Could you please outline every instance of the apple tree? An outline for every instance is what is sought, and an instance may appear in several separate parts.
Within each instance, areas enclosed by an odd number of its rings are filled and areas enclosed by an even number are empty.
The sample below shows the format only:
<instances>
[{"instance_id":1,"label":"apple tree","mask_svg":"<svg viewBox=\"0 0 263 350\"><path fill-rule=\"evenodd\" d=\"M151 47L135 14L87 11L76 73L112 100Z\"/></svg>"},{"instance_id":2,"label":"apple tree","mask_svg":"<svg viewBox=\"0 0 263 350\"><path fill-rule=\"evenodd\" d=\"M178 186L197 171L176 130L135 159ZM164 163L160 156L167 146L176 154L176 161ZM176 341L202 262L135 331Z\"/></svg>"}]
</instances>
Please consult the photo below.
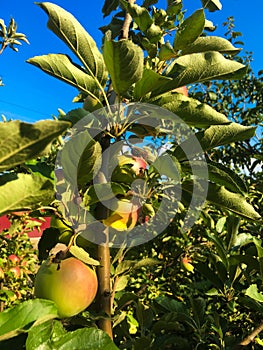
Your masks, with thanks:
<instances>
[{"instance_id":1,"label":"apple tree","mask_svg":"<svg viewBox=\"0 0 263 350\"><path fill-rule=\"evenodd\" d=\"M241 51L224 38L206 34L212 26L205 16L206 12L221 9L220 1L202 1L202 8L185 17L182 1L167 1L166 10L154 6L158 1L145 0L140 6L131 0L110 1L106 0L102 9L104 16L112 15L110 24L101 28L104 35L102 50L75 17L59 6L49 2L37 4L48 15L48 28L69 47L74 58L58 53L36 56L26 61L44 72L76 88L78 93L74 101L83 105L67 113L61 112L56 120L45 120L30 124L18 120L0 123L1 147L0 157L1 185L0 215L18 211L29 211L33 214L52 216L51 227L45 230L39 243L39 259L45 261L36 276L36 294L50 300L34 299L20 304L17 309L10 309L0 315L0 340L12 339L26 330L29 335L23 338L27 349L37 349L44 344L49 348L70 349L74 348L115 349L123 344L129 348L158 348L160 340L144 334L143 325L151 311L143 306L134 293L124 293L128 283L128 274L145 266L154 266L161 262L149 257L136 260L126 259L127 253L154 239L165 230L177 226L183 232L189 231L196 221L204 203L226 210L249 221L260 221L260 216L248 200L246 184L231 168L211 160L210 154L215 148L249 139L254 136L256 127L241 125L208 104L188 95L186 87L215 80L225 81L242 79L247 70L246 66L232 58ZM60 311L75 304L73 294L83 298L81 293L87 286L77 284L58 288L55 282L56 296L44 292L57 275L67 284L62 268L71 258L90 266L88 271L96 270L96 281L88 279L91 291L98 280L98 290L94 303L85 303L74 313ZM129 320L131 335L137 322L129 312L123 311L123 306L135 302L142 333L140 338L132 340L119 339L113 328ZM79 312L78 329L74 330L74 318L63 318ZM53 254L53 248L59 243L64 243L64 248ZM182 263L190 272L192 263L185 258ZM66 300L62 306L54 304L53 300ZM51 279L47 279L46 272L52 273ZM90 304L88 311L83 310ZM65 298L65 289L69 295Z\"/></svg>"}]
</instances>

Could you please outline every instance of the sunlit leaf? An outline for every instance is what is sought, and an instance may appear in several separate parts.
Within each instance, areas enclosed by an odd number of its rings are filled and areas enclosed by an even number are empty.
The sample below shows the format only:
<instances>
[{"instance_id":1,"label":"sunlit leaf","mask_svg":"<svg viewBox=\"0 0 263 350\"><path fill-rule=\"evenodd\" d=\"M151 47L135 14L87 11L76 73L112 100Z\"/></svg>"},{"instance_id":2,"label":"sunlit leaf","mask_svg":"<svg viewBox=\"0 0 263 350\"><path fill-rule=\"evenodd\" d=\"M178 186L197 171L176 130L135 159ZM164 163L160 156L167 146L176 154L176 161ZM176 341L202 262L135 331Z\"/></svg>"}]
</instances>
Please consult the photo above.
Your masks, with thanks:
<instances>
[{"instance_id":1,"label":"sunlit leaf","mask_svg":"<svg viewBox=\"0 0 263 350\"><path fill-rule=\"evenodd\" d=\"M251 204L246 201L246 198L238 193L234 193L228 190L224 186L219 186L213 183L210 183L208 189L207 200L214 205L218 206L222 209L226 209L230 211L247 219L254 220L259 220L261 217L255 210Z\"/></svg>"},{"instance_id":2,"label":"sunlit leaf","mask_svg":"<svg viewBox=\"0 0 263 350\"><path fill-rule=\"evenodd\" d=\"M261 293L259 293L258 288L256 284L251 284L247 290L246 289L245 295L246 295L253 299L254 300L262 303L263 301L263 294Z\"/></svg>"},{"instance_id":3,"label":"sunlit leaf","mask_svg":"<svg viewBox=\"0 0 263 350\"><path fill-rule=\"evenodd\" d=\"M207 9L211 12L218 11L216 10L220 10L222 9L222 5L220 1L218 0L202 0L203 7Z\"/></svg>"},{"instance_id":4,"label":"sunlit leaf","mask_svg":"<svg viewBox=\"0 0 263 350\"><path fill-rule=\"evenodd\" d=\"M27 62L39 68L48 74L82 91L87 94L94 92L97 88L97 84L95 79L91 76L86 73L71 61L71 60L67 55L61 54L50 54L46 55L36 56L27 60Z\"/></svg>"},{"instance_id":5,"label":"sunlit leaf","mask_svg":"<svg viewBox=\"0 0 263 350\"><path fill-rule=\"evenodd\" d=\"M198 53L210 51L217 51L221 53L229 54L234 55L240 52L242 50L239 48L234 47L230 41L226 39L220 37L214 36L203 36L205 37L200 37L195 40L195 41L184 48L183 47L182 53L183 55L188 54L194 53Z\"/></svg>"},{"instance_id":6,"label":"sunlit leaf","mask_svg":"<svg viewBox=\"0 0 263 350\"><path fill-rule=\"evenodd\" d=\"M144 7L138 6L140 5L130 3L124 0L120 0L121 3L130 14L135 22L137 24L141 31L145 32L153 23L153 20L150 15L147 9Z\"/></svg>"},{"instance_id":7,"label":"sunlit leaf","mask_svg":"<svg viewBox=\"0 0 263 350\"><path fill-rule=\"evenodd\" d=\"M11 121L7 123L0 123L0 171L7 170L26 161L38 156L47 146L54 139L65 132L70 125L70 123L51 120L45 120L43 121L39 121L33 124L17 121Z\"/></svg>"},{"instance_id":8,"label":"sunlit leaf","mask_svg":"<svg viewBox=\"0 0 263 350\"><path fill-rule=\"evenodd\" d=\"M203 150L206 151L222 145L229 144L233 142L242 141L250 138L254 136L256 128L252 126L244 126L236 123L232 123L228 125L214 125L210 127L203 131L201 131L190 137L185 141L175 148L174 154L179 160L190 158L195 155L197 151L195 147L197 138Z\"/></svg>"},{"instance_id":9,"label":"sunlit leaf","mask_svg":"<svg viewBox=\"0 0 263 350\"><path fill-rule=\"evenodd\" d=\"M21 333L28 331L32 327L36 325L51 319L58 317L56 305L53 302L48 300L35 299L23 302L12 308L0 313L0 340L7 339L16 336Z\"/></svg>"},{"instance_id":10,"label":"sunlit leaf","mask_svg":"<svg viewBox=\"0 0 263 350\"><path fill-rule=\"evenodd\" d=\"M47 14L49 17L48 24L48 28L54 32L72 51L80 60L83 64L87 71L87 73L98 79L103 84L107 78L107 73L101 52L98 49L94 40L86 31L73 15L57 5L49 2L37 3Z\"/></svg>"},{"instance_id":11,"label":"sunlit leaf","mask_svg":"<svg viewBox=\"0 0 263 350\"><path fill-rule=\"evenodd\" d=\"M186 85L192 83L197 82L201 82L209 80L218 79L238 79L242 77L246 72L247 68L242 64L236 61L225 58L222 54L216 51L210 51L206 52L200 53L195 53L187 55L182 56L174 60L174 62L171 66L166 75L173 78L174 80L170 85L174 88Z\"/></svg>"},{"instance_id":12,"label":"sunlit leaf","mask_svg":"<svg viewBox=\"0 0 263 350\"><path fill-rule=\"evenodd\" d=\"M121 40L117 42L111 40L109 33L106 33L106 36L103 49L103 54L105 62L110 74L112 81L113 87L116 93L121 95L126 93L132 84L135 83L141 79L143 72L143 52L141 48L129 40Z\"/></svg>"},{"instance_id":13,"label":"sunlit leaf","mask_svg":"<svg viewBox=\"0 0 263 350\"><path fill-rule=\"evenodd\" d=\"M205 17L203 9L202 9L195 11L192 15L185 19L180 25L176 33L176 34L173 46L175 50L179 50L183 49L196 40L202 33L204 28L205 22Z\"/></svg>"},{"instance_id":14,"label":"sunlit leaf","mask_svg":"<svg viewBox=\"0 0 263 350\"><path fill-rule=\"evenodd\" d=\"M170 117L172 118L173 113L180 118L186 123L191 126L202 128L208 127L215 124L229 124L230 122L227 117L223 114L218 112L213 108L207 104L199 102L198 100L185 96L183 94L175 92L171 92L154 98L149 99L149 102L155 104L172 112ZM153 89L153 95L155 92Z\"/></svg>"},{"instance_id":15,"label":"sunlit leaf","mask_svg":"<svg viewBox=\"0 0 263 350\"><path fill-rule=\"evenodd\" d=\"M0 187L1 191L0 206L0 215L14 211L35 209L42 205L49 205L55 198L54 188L53 181L50 179L45 177L38 174L25 174L21 173L17 174L12 173L8 174L0 175Z\"/></svg>"}]
</instances>

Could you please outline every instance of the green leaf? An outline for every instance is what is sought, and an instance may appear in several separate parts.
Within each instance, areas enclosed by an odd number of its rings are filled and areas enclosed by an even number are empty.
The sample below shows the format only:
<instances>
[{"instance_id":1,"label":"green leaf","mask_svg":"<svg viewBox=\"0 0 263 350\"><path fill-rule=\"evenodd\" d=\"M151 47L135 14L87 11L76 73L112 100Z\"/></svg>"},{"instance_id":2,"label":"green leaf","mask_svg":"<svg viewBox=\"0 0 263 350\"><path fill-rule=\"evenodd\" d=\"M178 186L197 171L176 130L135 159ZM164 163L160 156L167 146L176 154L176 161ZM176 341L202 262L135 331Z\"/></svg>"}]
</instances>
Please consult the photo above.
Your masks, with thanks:
<instances>
[{"instance_id":1,"label":"green leaf","mask_svg":"<svg viewBox=\"0 0 263 350\"><path fill-rule=\"evenodd\" d=\"M220 1L218 0L202 0L203 7L207 9L211 12L218 11L216 10L220 10L222 9L222 5Z\"/></svg>"},{"instance_id":2,"label":"green leaf","mask_svg":"<svg viewBox=\"0 0 263 350\"><path fill-rule=\"evenodd\" d=\"M181 180L181 168L180 164L175 157L171 156L166 153L165 153L156 158L156 159L151 165L151 167L154 167L158 172L161 176L166 176L171 179L178 182Z\"/></svg>"},{"instance_id":3,"label":"green leaf","mask_svg":"<svg viewBox=\"0 0 263 350\"><path fill-rule=\"evenodd\" d=\"M81 188L85 186L95 175L99 171L101 164L101 158L102 150L101 146L99 142L92 139L88 144L81 155L78 165L77 176L78 186Z\"/></svg>"},{"instance_id":4,"label":"green leaf","mask_svg":"<svg viewBox=\"0 0 263 350\"><path fill-rule=\"evenodd\" d=\"M135 85L133 95L134 93L134 98L138 100L143 97L149 93L154 91L156 87L165 86L169 83L171 82L171 78L166 77L159 74L150 69L145 68L143 72L142 77L139 81L137 81Z\"/></svg>"},{"instance_id":5,"label":"green leaf","mask_svg":"<svg viewBox=\"0 0 263 350\"><path fill-rule=\"evenodd\" d=\"M66 179L72 184L77 184L82 186L93 179L101 165L101 147L98 142L94 141L90 135L87 130L74 134L65 144L59 156L59 164L63 169L63 173Z\"/></svg>"},{"instance_id":6,"label":"green leaf","mask_svg":"<svg viewBox=\"0 0 263 350\"><path fill-rule=\"evenodd\" d=\"M97 88L97 84L95 79L91 76L86 73L75 64L71 60L67 55L61 54L47 54L49 55L36 56L27 60L27 62L39 68L48 74L78 89L87 94L94 92Z\"/></svg>"},{"instance_id":7,"label":"green leaf","mask_svg":"<svg viewBox=\"0 0 263 350\"><path fill-rule=\"evenodd\" d=\"M95 184L90 186L87 190L84 195L83 201L85 206L89 206L96 203L100 201L104 201L109 200L113 198L117 195L125 195L127 191L128 190L121 185L122 184L116 183L111 182L109 183Z\"/></svg>"},{"instance_id":8,"label":"green leaf","mask_svg":"<svg viewBox=\"0 0 263 350\"><path fill-rule=\"evenodd\" d=\"M102 10L102 12L104 16L105 17L109 15L112 11L116 10L119 4L119 0L105 0L104 3Z\"/></svg>"},{"instance_id":9,"label":"green leaf","mask_svg":"<svg viewBox=\"0 0 263 350\"><path fill-rule=\"evenodd\" d=\"M84 250L83 248L73 245L74 246L71 246L69 250L72 255L86 264L95 266L99 266L100 264L100 262L99 261L94 259L90 257L89 253Z\"/></svg>"},{"instance_id":10,"label":"green leaf","mask_svg":"<svg viewBox=\"0 0 263 350\"><path fill-rule=\"evenodd\" d=\"M78 108L70 111L64 116L60 118L60 120L67 121L71 123L72 126L82 119L85 118L85 126L89 128L89 132L91 128L96 130L97 132L98 133L102 131L102 126L101 122L97 119L97 114L96 116L93 114L82 108Z\"/></svg>"},{"instance_id":11,"label":"green leaf","mask_svg":"<svg viewBox=\"0 0 263 350\"><path fill-rule=\"evenodd\" d=\"M103 49L103 53L104 59L112 80L113 87L116 93L121 95L125 94L132 84L137 82L142 78L143 70L143 52L141 48L129 40L121 40L117 42L111 40L109 32L106 35Z\"/></svg>"},{"instance_id":12,"label":"green leaf","mask_svg":"<svg viewBox=\"0 0 263 350\"><path fill-rule=\"evenodd\" d=\"M202 33L204 28L205 22L205 17L203 9L199 9L181 23L176 33L176 35L173 46L176 51L181 50L188 46L190 44L194 42Z\"/></svg>"},{"instance_id":13,"label":"green leaf","mask_svg":"<svg viewBox=\"0 0 263 350\"><path fill-rule=\"evenodd\" d=\"M234 47L230 41L226 39L220 37L214 36L207 36L205 37L201 37L197 38L194 42L185 47L182 51L182 55L205 52L210 51L217 51L221 53L227 54L234 55L240 52L242 50L239 48Z\"/></svg>"},{"instance_id":14,"label":"green leaf","mask_svg":"<svg viewBox=\"0 0 263 350\"><path fill-rule=\"evenodd\" d=\"M135 266L134 264L133 269L139 269L143 267L148 267L156 265L163 263L162 262L156 259L150 258L143 258L143 259L135 263Z\"/></svg>"},{"instance_id":15,"label":"green leaf","mask_svg":"<svg viewBox=\"0 0 263 350\"><path fill-rule=\"evenodd\" d=\"M64 133L66 129L70 126L69 123L50 120L39 121L33 124L23 122L16 120L18 121L12 121L5 123L0 123L0 171L4 171L23 163L36 157L51 143L53 139Z\"/></svg>"},{"instance_id":16,"label":"green leaf","mask_svg":"<svg viewBox=\"0 0 263 350\"><path fill-rule=\"evenodd\" d=\"M30 331L26 345L27 345L27 350L50 350L54 349L65 350L78 350L83 349L96 350L118 350L118 349L110 338L106 333L101 330L94 328L87 328L77 329L76 331L68 332L67 333L63 330L62 325L57 322L52 324L51 323L47 323L42 326L37 328Z\"/></svg>"},{"instance_id":17,"label":"green leaf","mask_svg":"<svg viewBox=\"0 0 263 350\"><path fill-rule=\"evenodd\" d=\"M263 294L258 292L258 288L256 284L251 284L247 290L246 289L245 295L249 296L249 297L258 302L263 302Z\"/></svg>"},{"instance_id":18,"label":"green leaf","mask_svg":"<svg viewBox=\"0 0 263 350\"><path fill-rule=\"evenodd\" d=\"M37 299L29 300L19 304L16 306L0 313L0 340L7 339L18 335L21 333L26 332L32 327L36 325L51 319L58 317L57 310L55 305L52 301Z\"/></svg>"},{"instance_id":19,"label":"green leaf","mask_svg":"<svg viewBox=\"0 0 263 350\"><path fill-rule=\"evenodd\" d=\"M258 220L262 217L254 210L253 206L246 201L246 198L239 194L231 192L224 187L223 186L219 186L213 183L209 183L207 198L208 201L213 204L220 207L222 209L226 209L249 220Z\"/></svg>"},{"instance_id":20,"label":"green leaf","mask_svg":"<svg viewBox=\"0 0 263 350\"><path fill-rule=\"evenodd\" d=\"M23 173L16 174L12 173L8 173L0 176L1 199L0 200L0 215L14 211L25 210L29 210L37 208L42 205L48 205L55 199L55 195L53 183L50 179L45 177L38 174L21 174Z\"/></svg>"},{"instance_id":21,"label":"green leaf","mask_svg":"<svg viewBox=\"0 0 263 350\"><path fill-rule=\"evenodd\" d=\"M107 73L101 52L98 49L94 40L86 31L73 15L57 5L49 2L37 3L47 14L49 17L48 24L48 28L52 31L67 45L83 64L87 70L87 73L97 78L99 82L104 84L107 78Z\"/></svg>"},{"instance_id":22,"label":"green leaf","mask_svg":"<svg viewBox=\"0 0 263 350\"><path fill-rule=\"evenodd\" d=\"M153 20L150 15L147 9L136 4L132 4L124 0L120 0L121 3L125 8L126 9L142 32L144 32L153 24Z\"/></svg>"},{"instance_id":23,"label":"green leaf","mask_svg":"<svg viewBox=\"0 0 263 350\"><path fill-rule=\"evenodd\" d=\"M175 155L177 159L181 160L193 157L196 153L195 144L197 138L204 152L213 148L234 142L241 141L248 139L254 136L256 128L249 126L244 126L237 123L232 123L228 125L214 125L210 127L203 131L197 133L189 138L178 146L176 148L173 154Z\"/></svg>"},{"instance_id":24,"label":"green leaf","mask_svg":"<svg viewBox=\"0 0 263 350\"><path fill-rule=\"evenodd\" d=\"M128 277L125 275L123 275L119 278L118 279L115 287L115 291L121 291L125 289L128 283Z\"/></svg>"},{"instance_id":25,"label":"green leaf","mask_svg":"<svg viewBox=\"0 0 263 350\"><path fill-rule=\"evenodd\" d=\"M243 194L247 193L247 186L238 174L234 171L223 165L223 164L210 161L207 161L207 168L209 169L204 168L203 162L195 161L189 162L183 162L181 166L182 166L183 171L190 173L191 175L193 171L196 176L201 177L206 176L207 169L209 173L209 180L220 185L224 186L231 191Z\"/></svg>"},{"instance_id":26,"label":"green leaf","mask_svg":"<svg viewBox=\"0 0 263 350\"><path fill-rule=\"evenodd\" d=\"M66 332L61 322L56 320L50 320L48 321L40 324L34 327L29 330L28 335L26 342L26 349L29 350L52 350L53 346L52 347L52 342L57 340L65 334Z\"/></svg>"},{"instance_id":27,"label":"green leaf","mask_svg":"<svg viewBox=\"0 0 263 350\"><path fill-rule=\"evenodd\" d=\"M158 97L149 99L149 103L157 104L161 107L171 111L171 120L173 117L172 113L176 114L174 116L175 120L178 119L177 116L183 120L187 125L201 128L205 128L211 125L225 124L229 124L230 122L227 117L223 114L218 112L213 108L207 104L199 102L198 100L185 96L182 93L173 92L162 95ZM153 95L155 92L153 90Z\"/></svg>"},{"instance_id":28,"label":"green leaf","mask_svg":"<svg viewBox=\"0 0 263 350\"><path fill-rule=\"evenodd\" d=\"M202 53L195 53L187 55L182 56L174 60L174 61L166 75L174 79L170 85L172 89L192 83L200 82L217 79L238 79L242 77L246 72L247 68L242 64L236 61L225 58L221 53L214 51L210 51Z\"/></svg>"}]
</instances>

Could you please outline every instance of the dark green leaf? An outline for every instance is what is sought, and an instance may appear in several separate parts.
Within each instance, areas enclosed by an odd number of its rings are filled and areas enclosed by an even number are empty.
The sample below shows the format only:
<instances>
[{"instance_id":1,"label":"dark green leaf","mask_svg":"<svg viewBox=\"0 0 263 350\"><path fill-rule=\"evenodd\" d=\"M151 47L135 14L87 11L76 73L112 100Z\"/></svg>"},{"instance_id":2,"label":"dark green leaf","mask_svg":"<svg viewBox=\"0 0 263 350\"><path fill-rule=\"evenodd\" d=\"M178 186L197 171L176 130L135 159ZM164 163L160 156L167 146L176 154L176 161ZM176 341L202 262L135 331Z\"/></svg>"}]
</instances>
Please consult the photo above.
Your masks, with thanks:
<instances>
[{"instance_id":1,"label":"dark green leaf","mask_svg":"<svg viewBox=\"0 0 263 350\"><path fill-rule=\"evenodd\" d=\"M112 11L116 10L119 4L119 0L105 0L104 3L102 10L104 17L108 16Z\"/></svg>"},{"instance_id":2,"label":"dark green leaf","mask_svg":"<svg viewBox=\"0 0 263 350\"><path fill-rule=\"evenodd\" d=\"M204 28L205 22L205 17L203 9L202 9L195 11L192 15L185 19L180 25L176 33L176 35L173 46L175 51L181 50L188 46L190 44L194 42L202 33Z\"/></svg>"},{"instance_id":3,"label":"dark green leaf","mask_svg":"<svg viewBox=\"0 0 263 350\"><path fill-rule=\"evenodd\" d=\"M105 62L110 74L112 81L113 87L116 93L121 95L127 93L127 91L133 83L135 83L142 78L143 70L143 52L141 48L129 40L121 40L117 42L111 40L109 33L106 33L106 36L103 49L103 54Z\"/></svg>"},{"instance_id":4,"label":"dark green leaf","mask_svg":"<svg viewBox=\"0 0 263 350\"><path fill-rule=\"evenodd\" d=\"M97 78L100 83L104 84L107 78L107 73L103 58L94 40L86 31L73 15L57 5L49 2L37 3L47 14L49 17L48 24L48 28L54 32L72 51L81 61L90 75Z\"/></svg>"}]
</instances>

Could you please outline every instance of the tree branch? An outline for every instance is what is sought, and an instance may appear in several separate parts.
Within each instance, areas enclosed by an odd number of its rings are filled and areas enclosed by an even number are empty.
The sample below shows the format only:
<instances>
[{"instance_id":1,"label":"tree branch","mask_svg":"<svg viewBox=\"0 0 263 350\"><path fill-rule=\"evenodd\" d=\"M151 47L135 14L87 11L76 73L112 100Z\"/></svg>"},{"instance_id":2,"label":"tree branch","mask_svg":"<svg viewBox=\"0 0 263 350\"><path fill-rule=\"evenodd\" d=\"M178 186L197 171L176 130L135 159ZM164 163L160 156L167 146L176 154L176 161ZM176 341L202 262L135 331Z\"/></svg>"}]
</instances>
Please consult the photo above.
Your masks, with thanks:
<instances>
[{"instance_id":1,"label":"tree branch","mask_svg":"<svg viewBox=\"0 0 263 350\"><path fill-rule=\"evenodd\" d=\"M129 31L130 25L132 21L132 17L131 16L127 11L126 14L123 25L121 35L119 39L128 39L129 35ZM136 0L128 0L128 3L133 4L134 4Z\"/></svg>"}]
</instances>

